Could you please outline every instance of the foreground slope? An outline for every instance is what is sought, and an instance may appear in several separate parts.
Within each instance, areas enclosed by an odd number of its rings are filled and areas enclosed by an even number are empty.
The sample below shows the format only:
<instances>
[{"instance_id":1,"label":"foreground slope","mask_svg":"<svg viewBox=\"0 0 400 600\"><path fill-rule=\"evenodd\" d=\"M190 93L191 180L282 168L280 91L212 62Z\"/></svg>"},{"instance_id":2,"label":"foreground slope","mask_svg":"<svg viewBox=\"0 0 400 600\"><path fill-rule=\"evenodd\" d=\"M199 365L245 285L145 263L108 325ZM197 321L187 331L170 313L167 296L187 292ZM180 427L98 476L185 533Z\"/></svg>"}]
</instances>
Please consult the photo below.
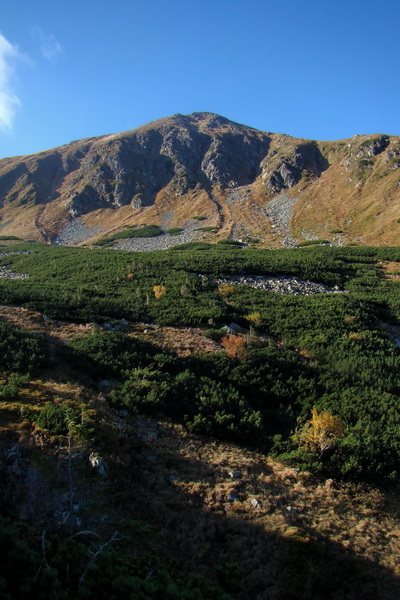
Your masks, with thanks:
<instances>
[{"instance_id":1,"label":"foreground slope","mask_svg":"<svg viewBox=\"0 0 400 600\"><path fill-rule=\"evenodd\" d=\"M48 365L34 377L3 375L0 384L0 478L0 536L3 550L0 574L3 598L44 598L54 595L60 598L105 599L111 597L203 599L273 600L359 598L397 600L400 589L400 530L398 524L400 505L395 494L362 484L325 479L284 465L258 452L196 434L178 424L110 407L93 379L77 371L64 357L61 363ZM90 335L90 328L64 322L50 323L41 314L29 309L0 307L3 321L20 325L43 335L56 355L67 340ZM63 429L59 417L64 414L79 416Z\"/></svg>"},{"instance_id":2,"label":"foreground slope","mask_svg":"<svg viewBox=\"0 0 400 600\"><path fill-rule=\"evenodd\" d=\"M61 147L25 157L6 158L0 161L0 234L42 241L88 242L130 226L155 223L165 229L176 227L194 229L193 217L203 217L204 230L195 234L213 241L228 237L246 240L258 239L268 246L286 246L312 239L326 239L337 244L353 242L383 245L400 243L398 216L400 200L400 141L398 137L386 135L357 136L339 142L320 142L258 131L211 113L194 113L161 119L128 132L76 141ZM63 238L64 227L75 225L75 234Z\"/></svg>"}]
</instances>

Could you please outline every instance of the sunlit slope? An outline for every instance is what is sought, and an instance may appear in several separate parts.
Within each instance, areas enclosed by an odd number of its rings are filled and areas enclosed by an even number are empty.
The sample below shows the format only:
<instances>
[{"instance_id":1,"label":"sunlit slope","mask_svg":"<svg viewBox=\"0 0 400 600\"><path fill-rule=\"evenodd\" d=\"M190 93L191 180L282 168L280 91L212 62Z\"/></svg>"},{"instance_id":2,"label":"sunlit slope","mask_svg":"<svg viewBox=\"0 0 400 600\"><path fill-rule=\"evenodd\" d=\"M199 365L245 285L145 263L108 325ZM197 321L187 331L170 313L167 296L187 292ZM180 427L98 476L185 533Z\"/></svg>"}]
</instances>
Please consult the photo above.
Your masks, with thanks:
<instances>
[{"instance_id":1,"label":"sunlit slope","mask_svg":"<svg viewBox=\"0 0 400 600\"><path fill-rule=\"evenodd\" d=\"M195 113L185 116L179 114L153 122L128 132L76 141L55 149L28 156L8 158L0 161L0 235L54 242L69 222L85 226L72 243L86 243L134 225L157 224L164 230L177 227L186 228L193 223L193 217L204 217L204 229L195 235L211 241L229 237L271 246L289 246L304 241L323 239L337 244L356 243L382 245L399 243L400 163L400 142L398 137L385 135L355 136L348 140L323 142L293 138L287 135L262 132L211 113Z\"/></svg>"}]
</instances>

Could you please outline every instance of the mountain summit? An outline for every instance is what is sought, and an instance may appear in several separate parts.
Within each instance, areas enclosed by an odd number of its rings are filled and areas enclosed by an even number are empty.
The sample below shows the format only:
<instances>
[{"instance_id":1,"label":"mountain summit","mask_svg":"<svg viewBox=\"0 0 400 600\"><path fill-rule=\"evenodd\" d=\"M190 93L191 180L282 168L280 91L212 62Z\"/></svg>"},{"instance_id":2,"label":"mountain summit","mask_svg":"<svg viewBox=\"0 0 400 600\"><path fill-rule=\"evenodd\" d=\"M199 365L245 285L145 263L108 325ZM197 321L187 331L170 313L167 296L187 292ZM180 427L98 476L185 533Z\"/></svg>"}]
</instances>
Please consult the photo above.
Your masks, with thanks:
<instances>
[{"instance_id":1,"label":"mountain summit","mask_svg":"<svg viewBox=\"0 0 400 600\"><path fill-rule=\"evenodd\" d=\"M199 112L189 115L177 115L161 119L127 132L75 141L61 147L28 156L0 159L0 234L47 242L62 239L62 232L73 223L79 222L81 234L74 242L88 242L130 226L149 224L185 229L194 217L205 219L202 236L209 241L225 238L255 240L271 247L294 244L308 240L325 239L333 243L400 244L400 228L398 218L400 199L400 138L386 135L354 136L349 140L326 142L298 139L286 135L263 132L231 121L214 113Z\"/></svg>"}]
</instances>

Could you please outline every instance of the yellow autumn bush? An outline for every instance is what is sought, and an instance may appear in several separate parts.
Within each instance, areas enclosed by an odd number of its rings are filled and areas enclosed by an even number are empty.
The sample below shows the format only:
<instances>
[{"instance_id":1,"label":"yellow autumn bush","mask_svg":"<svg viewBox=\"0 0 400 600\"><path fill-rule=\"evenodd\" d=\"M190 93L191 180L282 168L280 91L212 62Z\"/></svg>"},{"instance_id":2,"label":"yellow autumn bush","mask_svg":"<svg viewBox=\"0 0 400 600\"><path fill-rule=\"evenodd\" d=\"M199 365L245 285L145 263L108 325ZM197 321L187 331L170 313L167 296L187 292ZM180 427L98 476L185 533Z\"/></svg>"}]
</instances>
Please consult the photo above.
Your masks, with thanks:
<instances>
[{"instance_id":1,"label":"yellow autumn bush","mask_svg":"<svg viewBox=\"0 0 400 600\"><path fill-rule=\"evenodd\" d=\"M155 285L153 288L154 295L156 299L162 298L161 297L165 294L167 290L166 286L162 285Z\"/></svg>"}]
</instances>

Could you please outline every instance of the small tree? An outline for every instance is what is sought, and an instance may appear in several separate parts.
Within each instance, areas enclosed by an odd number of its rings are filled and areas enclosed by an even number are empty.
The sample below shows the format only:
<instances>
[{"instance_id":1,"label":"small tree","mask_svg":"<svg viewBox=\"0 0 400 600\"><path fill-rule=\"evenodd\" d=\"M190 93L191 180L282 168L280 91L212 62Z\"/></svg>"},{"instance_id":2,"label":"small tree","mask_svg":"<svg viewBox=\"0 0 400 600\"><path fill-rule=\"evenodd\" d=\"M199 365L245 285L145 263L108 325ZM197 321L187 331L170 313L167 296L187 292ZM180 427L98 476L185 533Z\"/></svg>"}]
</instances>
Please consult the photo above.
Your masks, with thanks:
<instances>
[{"instance_id":1,"label":"small tree","mask_svg":"<svg viewBox=\"0 0 400 600\"><path fill-rule=\"evenodd\" d=\"M324 409L320 412L314 407L312 410L312 418L302 427L300 431L295 437L301 447L310 452L319 453L321 458L327 451L332 450L336 447L338 442L344 435L344 431L345 427L343 422L340 417L333 415Z\"/></svg>"},{"instance_id":2,"label":"small tree","mask_svg":"<svg viewBox=\"0 0 400 600\"><path fill-rule=\"evenodd\" d=\"M251 314L250 314L245 317L247 321L249 321L251 325L255 327L259 327L262 325L263 321L263 320L260 313L259 312L255 312Z\"/></svg>"},{"instance_id":3,"label":"small tree","mask_svg":"<svg viewBox=\"0 0 400 600\"><path fill-rule=\"evenodd\" d=\"M36 420L37 425L42 428L49 430L53 435L67 435L68 431L68 422L66 409L58 404L47 402L41 410Z\"/></svg>"},{"instance_id":4,"label":"small tree","mask_svg":"<svg viewBox=\"0 0 400 600\"><path fill-rule=\"evenodd\" d=\"M233 358L244 358L247 354L246 346L247 344L245 338L241 336L227 335L222 338L221 341L222 346L224 347L227 353L228 357Z\"/></svg>"},{"instance_id":5,"label":"small tree","mask_svg":"<svg viewBox=\"0 0 400 600\"><path fill-rule=\"evenodd\" d=\"M154 295L156 299L162 298L161 297L165 294L167 290L166 286L162 285L155 285L153 288Z\"/></svg>"},{"instance_id":6,"label":"small tree","mask_svg":"<svg viewBox=\"0 0 400 600\"><path fill-rule=\"evenodd\" d=\"M223 283L218 286L218 292L223 296L227 296L235 294L237 290L236 286L233 284L227 283Z\"/></svg>"}]
</instances>

